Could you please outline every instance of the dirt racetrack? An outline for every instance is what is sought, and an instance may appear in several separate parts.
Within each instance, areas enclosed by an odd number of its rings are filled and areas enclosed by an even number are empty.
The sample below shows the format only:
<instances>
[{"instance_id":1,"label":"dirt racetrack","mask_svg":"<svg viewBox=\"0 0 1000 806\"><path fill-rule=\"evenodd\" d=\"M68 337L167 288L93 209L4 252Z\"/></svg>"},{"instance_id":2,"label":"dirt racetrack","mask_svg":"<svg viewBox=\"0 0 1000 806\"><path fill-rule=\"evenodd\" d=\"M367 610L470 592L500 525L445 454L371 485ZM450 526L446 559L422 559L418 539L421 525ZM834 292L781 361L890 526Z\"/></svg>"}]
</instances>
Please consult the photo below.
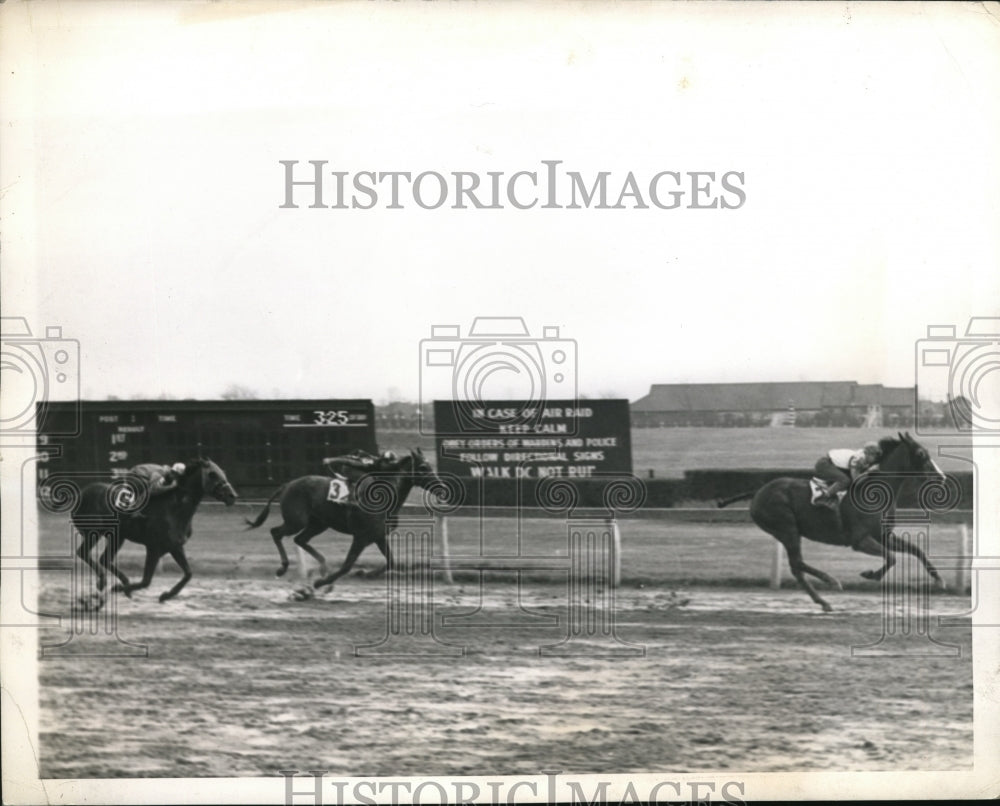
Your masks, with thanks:
<instances>
[{"instance_id":1,"label":"dirt racetrack","mask_svg":"<svg viewBox=\"0 0 1000 806\"><path fill-rule=\"evenodd\" d=\"M690 539L686 562L677 567L669 531L654 541L624 538L624 578L614 609L617 637L641 651L626 657L600 655L600 646L584 645L579 655L549 658L538 650L566 638L566 581L558 575L516 583L516 574L494 574L481 586L467 576L449 587L435 578L434 615L439 641L465 647L464 658L355 657L355 646L376 643L387 634L385 578L346 577L331 593L309 601L290 601L291 582L273 579L275 557L267 531L240 532L237 514L208 507L199 512L189 553L196 575L177 599L160 605L156 597L179 576L173 561L163 561L151 588L119 601L118 636L147 648L148 657L95 657L78 654L97 645L78 636L63 648L65 655L40 660L41 777L112 777L271 776L281 769L326 769L330 775L509 774L555 769L572 772L738 771L970 769L972 758L971 626L964 616L949 626L930 624L934 640L960 648L959 657L856 657L850 647L878 642L884 625L879 587L868 582L828 595L838 612L826 616L793 586L774 591L764 587L671 582L665 568L697 569L709 583L714 555L751 577L766 569L770 538L724 524L677 524ZM68 614L71 575L49 570L42 575L42 611ZM856 577L872 559L809 544L810 557L826 569ZM968 609L968 596L934 595L929 615L961 614ZM42 541L52 548L66 540L66 522L56 516L42 516ZM314 542L334 562L346 551L347 539L327 533ZM122 568L135 577L141 568L141 548L129 544L121 553ZM69 634L57 628L42 631L42 642L57 643ZM440 615L475 612L475 618L441 623Z\"/></svg>"}]
</instances>

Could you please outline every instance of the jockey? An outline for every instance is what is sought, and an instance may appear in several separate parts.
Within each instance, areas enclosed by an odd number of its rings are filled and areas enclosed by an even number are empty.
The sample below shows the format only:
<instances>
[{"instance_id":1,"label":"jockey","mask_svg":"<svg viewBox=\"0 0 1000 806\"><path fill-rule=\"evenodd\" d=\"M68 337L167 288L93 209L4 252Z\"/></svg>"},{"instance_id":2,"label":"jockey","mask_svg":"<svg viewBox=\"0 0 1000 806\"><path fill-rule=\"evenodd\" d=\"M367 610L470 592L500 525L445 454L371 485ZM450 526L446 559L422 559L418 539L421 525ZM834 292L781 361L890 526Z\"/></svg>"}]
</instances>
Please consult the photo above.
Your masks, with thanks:
<instances>
[{"instance_id":1,"label":"jockey","mask_svg":"<svg viewBox=\"0 0 1000 806\"><path fill-rule=\"evenodd\" d=\"M148 485L150 497L161 495L175 488L178 484L180 478L186 469L184 464L179 461L171 465L163 465L152 463L148 463L136 465L129 471L129 475L136 476L145 481Z\"/></svg>"},{"instance_id":2,"label":"jockey","mask_svg":"<svg viewBox=\"0 0 1000 806\"><path fill-rule=\"evenodd\" d=\"M128 472L128 476L138 479L138 483L144 485L148 491L149 499L166 493L176 488L186 468L182 462L176 462L171 465L162 465L155 463L145 463L134 466ZM124 486L121 491L117 500L118 506L122 508L130 508L135 501L135 492L130 486ZM137 517L145 517L140 513L132 513Z\"/></svg>"},{"instance_id":3,"label":"jockey","mask_svg":"<svg viewBox=\"0 0 1000 806\"><path fill-rule=\"evenodd\" d=\"M327 458L322 461L324 467L329 474L343 483L343 488L338 494L336 501L353 500L354 487L365 474L382 470L387 468L398 461L395 453L387 449L376 456L360 449L356 449L349 454Z\"/></svg>"},{"instance_id":4,"label":"jockey","mask_svg":"<svg viewBox=\"0 0 1000 806\"><path fill-rule=\"evenodd\" d=\"M816 499L815 503L836 509L839 503L838 493L847 488L853 480L872 470L881 458L881 452L877 443L868 441L860 450L844 449L831 449L815 463L815 471L818 478L830 484L822 496Z\"/></svg>"},{"instance_id":5,"label":"jockey","mask_svg":"<svg viewBox=\"0 0 1000 806\"><path fill-rule=\"evenodd\" d=\"M329 473L341 476L355 481L362 475L368 472L382 470L398 461L396 454L389 450L383 451L378 455L374 455L360 449L356 449L350 453L342 456L329 457L323 460L323 466Z\"/></svg>"}]
</instances>

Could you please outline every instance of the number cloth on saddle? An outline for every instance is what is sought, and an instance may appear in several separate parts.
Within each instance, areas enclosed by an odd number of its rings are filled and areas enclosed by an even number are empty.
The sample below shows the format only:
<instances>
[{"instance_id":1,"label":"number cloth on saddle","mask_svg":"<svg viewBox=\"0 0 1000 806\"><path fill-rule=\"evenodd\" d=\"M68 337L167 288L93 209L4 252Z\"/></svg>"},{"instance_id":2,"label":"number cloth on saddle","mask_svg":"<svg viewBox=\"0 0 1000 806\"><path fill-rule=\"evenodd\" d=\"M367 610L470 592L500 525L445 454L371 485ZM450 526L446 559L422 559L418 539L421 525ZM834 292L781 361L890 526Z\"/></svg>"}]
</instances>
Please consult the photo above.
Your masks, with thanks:
<instances>
[{"instance_id":1,"label":"number cloth on saddle","mask_svg":"<svg viewBox=\"0 0 1000 806\"><path fill-rule=\"evenodd\" d=\"M333 477L330 482L327 500L336 503L346 503L354 500L354 492L355 486L361 477L377 468L379 457L361 450L357 450L349 454L327 458L323 460L323 466Z\"/></svg>"},{"instance_id":2,"label":"number cloth on saddle","mask_svg":"<svg viewBox=\"0 0 1000 806\"><path fill-rule=\"evenodd\" d=\"M811 498L811 503L818 506L829 505L825 500L828 494L831 484L817 477L810 478ZM837 494L837 503L841 501L846 493L846 490L840 490Z\"/></svg>"},{"instance_id":3,"label":"number cloth on saddle","mask_svg":"<svg viewBox=\"0 0 1000 806\"><path fill-rule=\"evenodd\" d=\"M342 476L334 476L330 482L327 500L336 503L346 503L350 497L351 489L346 478Z\"/></svg>"}]
</instances>

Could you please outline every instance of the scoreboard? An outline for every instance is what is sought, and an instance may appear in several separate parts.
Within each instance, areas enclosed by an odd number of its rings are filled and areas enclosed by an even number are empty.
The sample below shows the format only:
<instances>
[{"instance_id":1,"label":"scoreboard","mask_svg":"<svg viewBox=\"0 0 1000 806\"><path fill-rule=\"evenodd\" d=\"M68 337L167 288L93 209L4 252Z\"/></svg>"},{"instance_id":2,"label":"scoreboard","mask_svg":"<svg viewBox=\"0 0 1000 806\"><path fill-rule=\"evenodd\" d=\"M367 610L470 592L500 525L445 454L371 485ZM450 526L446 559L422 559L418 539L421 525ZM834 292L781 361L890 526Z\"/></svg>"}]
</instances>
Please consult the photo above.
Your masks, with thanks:
<instances>
[{"instance_id":1,"label":"scoreboard","mask_svg":"<svg viewBox=\"0 0 1000 806\"><path fill-rule=\"evenodd\" d=\"M84 401L68 403L49 402L38 426L38 448L43 461L38 462L39 486L49 475L86 471L120 475L135 465L146 462L170 464L203 456L211 459L223 468L241 497L270 494L276 486L300 475L323 473L321 459L360 448L373 453L376 449L373 403L369 400L342 400L151 401Z\"/></svg>"}]
</instances>

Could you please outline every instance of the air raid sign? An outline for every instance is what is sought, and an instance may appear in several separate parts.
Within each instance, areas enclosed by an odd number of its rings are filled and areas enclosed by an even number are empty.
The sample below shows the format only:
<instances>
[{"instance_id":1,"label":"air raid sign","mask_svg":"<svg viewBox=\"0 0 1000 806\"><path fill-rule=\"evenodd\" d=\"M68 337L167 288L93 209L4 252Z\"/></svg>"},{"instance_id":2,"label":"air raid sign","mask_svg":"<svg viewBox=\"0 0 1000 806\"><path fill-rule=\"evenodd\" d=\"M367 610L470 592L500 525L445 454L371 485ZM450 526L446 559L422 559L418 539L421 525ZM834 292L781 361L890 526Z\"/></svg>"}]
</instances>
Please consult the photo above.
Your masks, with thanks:
<instances>
[{"instance_id":1,"label":"air raid sign","mask_svg":"<svg viewBox=\"0 0 1000 806\"><path fill-rule=\"evenodd\" d=\"M568 478L588 478L608 473L631 473L630 415L628 400L603 399L534 402L518 401L434 401L438 471L466 478L506 479L559 477Z\"/></svg>"}]
</instances>

